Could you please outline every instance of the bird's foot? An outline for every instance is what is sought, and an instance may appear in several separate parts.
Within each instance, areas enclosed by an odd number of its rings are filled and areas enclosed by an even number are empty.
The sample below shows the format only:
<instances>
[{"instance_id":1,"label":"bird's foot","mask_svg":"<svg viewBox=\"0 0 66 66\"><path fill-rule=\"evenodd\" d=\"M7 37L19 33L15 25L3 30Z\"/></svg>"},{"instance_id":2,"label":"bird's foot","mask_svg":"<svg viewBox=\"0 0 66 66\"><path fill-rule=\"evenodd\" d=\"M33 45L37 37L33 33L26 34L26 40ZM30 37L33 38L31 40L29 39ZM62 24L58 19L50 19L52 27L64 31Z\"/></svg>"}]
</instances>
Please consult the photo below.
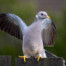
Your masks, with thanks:
<instances>
[{"instance_id":1,"label":"bird's foot","mask_svg":"<svg viewBox=\"0 0 66 66\"><path fill-rule=\"evenodd\" d=\"M41 56L37 56L34 58L37 58L37 61L41 60L39 59L43 57Z\"/></svg>"},{"instance_id":2,"label":"bird's foot","mask_svg":"<svg viewBox=\"0 0 66 66\"><path fill-rule=\"evenodd\" d=\"M26 58L28 57L25 56L19 56L19 58L23 58L24 60L24 62L26 62Z\"/></svg>"}]
</instances>

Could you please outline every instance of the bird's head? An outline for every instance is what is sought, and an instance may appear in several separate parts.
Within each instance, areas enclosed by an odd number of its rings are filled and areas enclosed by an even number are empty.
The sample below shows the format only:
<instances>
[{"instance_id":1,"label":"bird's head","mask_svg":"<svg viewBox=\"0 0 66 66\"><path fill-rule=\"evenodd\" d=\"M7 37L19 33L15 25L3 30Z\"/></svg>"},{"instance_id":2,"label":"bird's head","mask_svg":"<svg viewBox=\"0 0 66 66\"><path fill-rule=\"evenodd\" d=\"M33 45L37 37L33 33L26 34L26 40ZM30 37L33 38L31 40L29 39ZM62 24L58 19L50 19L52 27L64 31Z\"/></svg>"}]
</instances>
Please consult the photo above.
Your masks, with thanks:
<instances>
[{"instance_id":1,"label":"bird's head","mask_svg":"<svg viewBox=\"0 0 66 66\"><path fill-rule=\"evenodd\" d=\"M37 19L43 19L47 18L50 19L50 18L46 12L45 11L41 11L37 13L36 16Z\"/></svg>"}]
</instances>

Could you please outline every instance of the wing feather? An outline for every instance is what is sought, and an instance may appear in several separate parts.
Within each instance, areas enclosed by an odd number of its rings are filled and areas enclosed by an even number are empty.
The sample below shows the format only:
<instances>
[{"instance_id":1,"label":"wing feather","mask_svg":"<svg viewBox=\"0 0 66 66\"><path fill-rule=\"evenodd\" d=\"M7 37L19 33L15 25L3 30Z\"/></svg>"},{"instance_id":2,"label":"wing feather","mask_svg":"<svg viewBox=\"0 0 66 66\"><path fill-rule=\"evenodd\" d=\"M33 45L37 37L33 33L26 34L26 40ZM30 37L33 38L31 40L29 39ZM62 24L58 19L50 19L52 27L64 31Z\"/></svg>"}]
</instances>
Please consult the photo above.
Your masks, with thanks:
<instances>
[{"instance_id":1,"label":"wing feather","mask_svg":"<svg viewBox=\"0 0 66 66\"><path fill-rule=\"evenodd\" d=\"M0 30L1 30L8 33L9 34L19 39L22 39L25 28L27 27L23 20L19 17L13 14L9 13L4 13L0 14Z\"/></svg>"},{"instance_id":2,"label":"wing feather","mask_svg":"<svg viewBox=\"0 0 66 66\"><path fill-rule=\"evenodd\" d=\"M45 19L42 24L42 38L44 46L53 46L54 44L55 36L57 35L56 30L56 28L53 22L49 19Z\"/></svg>"}]
</instances>

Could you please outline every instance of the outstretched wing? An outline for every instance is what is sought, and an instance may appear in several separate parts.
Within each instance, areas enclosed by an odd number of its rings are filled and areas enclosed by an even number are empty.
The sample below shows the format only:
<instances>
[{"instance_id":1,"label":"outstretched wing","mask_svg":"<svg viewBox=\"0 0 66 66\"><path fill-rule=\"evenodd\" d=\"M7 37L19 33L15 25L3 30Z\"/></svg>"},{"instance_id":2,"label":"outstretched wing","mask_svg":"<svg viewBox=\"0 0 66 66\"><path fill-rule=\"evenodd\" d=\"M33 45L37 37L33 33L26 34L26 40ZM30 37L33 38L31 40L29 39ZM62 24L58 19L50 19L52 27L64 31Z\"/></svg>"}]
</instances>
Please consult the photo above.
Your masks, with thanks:
<instances>
[{"instance_id":1,"label":"outstretched wing","mask_svg":"<svg viewBox=\"0 0 66 66\"><path fill-rule=\"evenodd\" d=\"M56 28L54 24L51 20L52 19L47 19L47 18L43 20L42 23L42 38L44 46L53 46L54 41L55 37L56 34L57 36L56 32Z\"/></svg>"},{"instance_id":2,"label":"outstretched wing","mask_svg":"<svg viewBox=\"0 0 66 66\"><path fill-rule=\"evenodd\" d=\"M0 30L2 30L8 33L13 36L14 36L19 39L22 39L23 33L24 35L24 31L27 26L26 25L23 21L24 20L20 20L22 19L14 14L8 13L1 13L0 16Z\"/></svg>"}]
</instances>

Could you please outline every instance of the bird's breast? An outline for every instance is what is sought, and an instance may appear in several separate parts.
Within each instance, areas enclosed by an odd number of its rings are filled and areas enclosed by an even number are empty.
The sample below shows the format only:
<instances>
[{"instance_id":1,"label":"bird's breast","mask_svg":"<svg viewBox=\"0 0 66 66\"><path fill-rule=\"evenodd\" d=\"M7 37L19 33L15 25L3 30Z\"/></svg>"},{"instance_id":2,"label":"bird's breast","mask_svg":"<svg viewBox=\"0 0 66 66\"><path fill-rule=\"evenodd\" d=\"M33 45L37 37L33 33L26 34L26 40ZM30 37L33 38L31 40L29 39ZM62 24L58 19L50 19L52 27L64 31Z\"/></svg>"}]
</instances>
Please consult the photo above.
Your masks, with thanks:
<instances>
[{"instance_id":1,"label":"bird's breast","mask_svg":"<svg viewBox=\"0 0 66 66\"><path fill-rule=\"evenodd\" d=\"M43 46L41 36L41 24L39 23L40 24L37 23L35 24L34 24L28 27L28 28L25 33L23 37L23 47L27 49L26 50L31 54L34 54L38 52L39 48L40 50L41 51L42 50ZM41 49L40 49L40 48L41 48Z\"/></svg>"},{"instance_id":2,"label":"bird's breast","mask_svg":"<svg viewBox=\"0 0 66 66\"><path fill-rule=\"evenodd\" d=\"M41 23L37 23L35 24L36 23L32 24L33 25L29 26L25 33L23 37L23 44L26 45L26 43L29 47L34 48L36 47L34 46L37 46L41 44L42 43L41 32Z\"/></svg>"},{"instance_id":3,"label":"bird's breast","mask_svg":"<svg viewBox=\"0 0 66 66\"><path fill-rule=\"evenodd\" d=\"M41 39L41 23L39 22L37 23L35 23L29 26L27 30L26 30L24 35L23 38L25 40L27 40L31 42L32 41L40 41Z\"/></svg>"}]
</instances>

